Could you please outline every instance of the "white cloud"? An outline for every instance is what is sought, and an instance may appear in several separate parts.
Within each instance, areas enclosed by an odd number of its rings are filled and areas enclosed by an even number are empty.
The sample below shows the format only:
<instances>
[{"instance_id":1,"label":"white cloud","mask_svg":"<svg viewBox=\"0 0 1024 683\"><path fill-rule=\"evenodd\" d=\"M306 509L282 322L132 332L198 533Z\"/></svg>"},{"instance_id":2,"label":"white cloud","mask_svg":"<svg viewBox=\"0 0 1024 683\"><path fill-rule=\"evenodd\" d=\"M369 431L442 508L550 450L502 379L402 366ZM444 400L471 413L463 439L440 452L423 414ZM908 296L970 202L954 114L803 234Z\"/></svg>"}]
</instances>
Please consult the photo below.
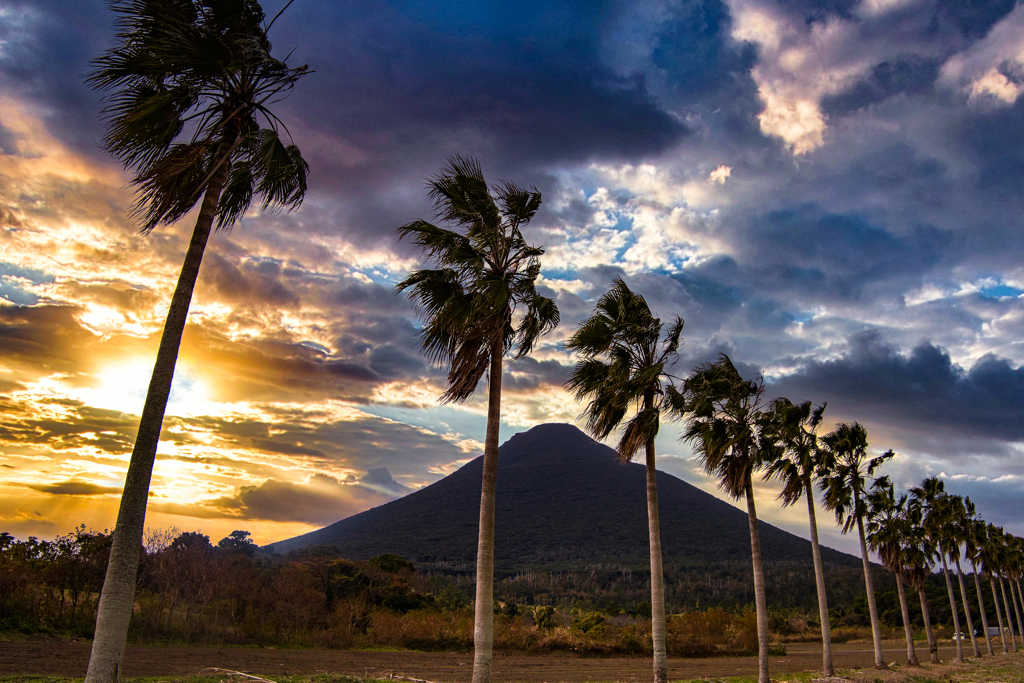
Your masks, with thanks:
<instances>
[{"instance_id":1,"label":"white cloud","mask_svg":"<svg viewBox=\"0 0 1024 683\"><path fill-rule=\"evenodd\" d=\"M732 167L723 164L719 166L709 174L708 181L712 183L724 184L731 175Z\"/></svg>"}]
</instances>

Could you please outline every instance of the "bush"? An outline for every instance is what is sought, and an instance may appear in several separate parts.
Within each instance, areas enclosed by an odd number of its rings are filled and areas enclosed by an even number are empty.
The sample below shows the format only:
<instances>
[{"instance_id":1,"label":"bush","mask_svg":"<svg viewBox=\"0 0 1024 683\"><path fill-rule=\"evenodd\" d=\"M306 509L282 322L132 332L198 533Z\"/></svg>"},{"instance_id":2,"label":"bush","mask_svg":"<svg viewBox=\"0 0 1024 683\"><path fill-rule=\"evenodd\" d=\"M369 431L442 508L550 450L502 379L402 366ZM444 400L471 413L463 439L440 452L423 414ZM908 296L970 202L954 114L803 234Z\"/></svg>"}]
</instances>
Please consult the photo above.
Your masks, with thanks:
<instances>
[{"instance_id":1,"label":"bush","mask_svg":"<svg viewBox=\"0 0 1024 683\"><path fill-rule=\"evenodd\" d=\"M466 605L468 601L462 592L453 586L447 586L435 596L435 605L443 611L449 612L459 610Z\"/></svg>"},{"instance_id":2,"label":"bush","mask_svg":"<svg viewBox=\"0 0 1024 683\"><path fill-rule=\"evenodd\" d=\"M580 630L584 633L588 633L595 629L605 626L605 615L599 612L585 612L572 621L572 628Z\"/></svg>"},{"instance_id":3,"label":"bush","mask_svg":"<svg viewBox=\"0 0 1024 683\"><path fill-rule=\"evenodd\" d=\"M691 612L672 616L667 623L666 642L669 656L696 657L707 657L727 648L729 639L727 634L733 618L719 607L702 611Z\"/></svg>"}]
</instances>

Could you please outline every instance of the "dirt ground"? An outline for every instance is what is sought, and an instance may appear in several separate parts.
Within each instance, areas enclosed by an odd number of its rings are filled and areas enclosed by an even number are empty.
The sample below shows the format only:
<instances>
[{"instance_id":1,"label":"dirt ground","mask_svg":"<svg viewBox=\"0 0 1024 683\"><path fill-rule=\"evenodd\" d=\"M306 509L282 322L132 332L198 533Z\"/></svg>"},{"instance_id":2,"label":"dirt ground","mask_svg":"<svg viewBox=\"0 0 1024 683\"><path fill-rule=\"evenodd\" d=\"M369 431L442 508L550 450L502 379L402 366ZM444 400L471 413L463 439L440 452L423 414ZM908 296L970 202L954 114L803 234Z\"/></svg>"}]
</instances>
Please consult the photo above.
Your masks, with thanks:
<instances>
[{"instance_id":1,"label":"dirt ground","mask_svg":"<svg viewBox=\"0 0 1024 683\"><path fill-rule=\"evenodd\" d=\"M125 677L169 677L193 674L206 667L216 667L268 676L325 673L373 677L394 674L444 683L462 683L471 679L472 654L445 653L315 650L195 647L129 646L125 657L124 672ZM586 681L644 681L650 679L650 661L645 658L580 658L560 655L528 656L495 656L493 672L495 683L582 683ZM0 674L38 674L82 677L85 673L91 645L85 642L0 642ZM756 675L757 666L755 657L723 657L707 659L670 659L669 670L671 679ZM787 644L787 655L771 658L770 668L773 675L815 669L821 666L820 646L812 643ZM834 644L833 656L836 669L870 667L873 661L870 643ZM895 641L885 644L886 662L905 662L905 644ZM954 648L940 648L940 657L945 661L953 656ZM924 662L928 657L926 647L917 653Z\"/></svg>"}]
</instances>

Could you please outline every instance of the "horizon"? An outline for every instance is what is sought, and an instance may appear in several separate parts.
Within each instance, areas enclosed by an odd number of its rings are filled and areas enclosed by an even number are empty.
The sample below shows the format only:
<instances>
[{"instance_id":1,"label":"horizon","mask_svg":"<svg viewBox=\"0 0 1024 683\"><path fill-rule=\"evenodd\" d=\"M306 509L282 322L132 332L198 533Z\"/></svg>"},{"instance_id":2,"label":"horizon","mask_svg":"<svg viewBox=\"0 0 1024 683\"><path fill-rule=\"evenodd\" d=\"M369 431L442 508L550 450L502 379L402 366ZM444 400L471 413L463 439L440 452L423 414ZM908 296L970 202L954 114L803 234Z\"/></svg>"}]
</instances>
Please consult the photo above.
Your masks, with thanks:
<instances>
[{"instance_id":1,"label":"horizon","mask_svg":"<svg viewBox=\"0 0 1024 683\"><path fill-rule=\"evenodd\" d=\"M539 288L560 305L562 324L505 371L501 441L546 421L578 425L581 408L561 386L575 362L563 344L615 276L624 277L664 320L677 313L686 320L677 375L724 351L746 377L763 373L771 396L828 403L822 434L844 420L866 425L873 455L893 448L898 455L884 469L901 491L935 474L951 493L971 496L983 518L1024 536L1017 504L1024 492L1024 229L1024 125L1024 6L1002 0L975 7L944 0L724 0L529 4L515 11L469 3L357 2L343 10L311 0L290 6L273 27L274 52L312 69L278 111L311 165L308 197L297 211L261 216L251 210L231 231L212 235L191 308L151 487L147 527L203 531L214 539L245 528L260 545L306 533L431 484L479 455L484 437L486 391L459 405L438 405L445 375L420 355L414 307L393 289L421 260L411 245L397 242L394 227L432 213L424 183L454 153L474 155L492 185L506 178L543 191L541 210L523 234L546 249ZM112 528L162 323L195 215L142 237L128 217L130 176L102 148L102 100L82 83L92 61L113 44L112 13L98 4L45 0L13 2L0 20L0 532L51 539L81 523L98 530ZM676 424L665 424L658 439L658 468L726 500L697 465ZM806 509L778 507L776 484L754 482L762 520L807 539ZM857 555L857 539L841 535L819 505L822 544ZM265 3L270 17L285 3Z\"/></svg>"}]
</instances>

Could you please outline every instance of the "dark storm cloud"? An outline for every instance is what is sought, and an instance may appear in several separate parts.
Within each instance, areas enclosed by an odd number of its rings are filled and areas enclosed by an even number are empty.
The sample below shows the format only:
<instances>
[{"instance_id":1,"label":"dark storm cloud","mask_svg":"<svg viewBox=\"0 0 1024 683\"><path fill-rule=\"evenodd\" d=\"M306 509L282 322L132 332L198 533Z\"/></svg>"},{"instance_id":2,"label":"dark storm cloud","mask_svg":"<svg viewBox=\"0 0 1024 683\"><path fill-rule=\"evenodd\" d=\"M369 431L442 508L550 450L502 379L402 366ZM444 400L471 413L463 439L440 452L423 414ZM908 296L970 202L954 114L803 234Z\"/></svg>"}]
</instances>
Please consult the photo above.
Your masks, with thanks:
<instances>
[{"instance_id":1,"label":"dark storm cloud","mask_svg":"<svg viewBox=\"0 0 1024 683\"><path fill-rule=\"evenodd\" d=\"M211 288L217 297L227 303L251 306L267 306L280 309L297 307L300 302L299 296L287 286L285 269L279 260L247 258L239 262L217 253L210 253L204 259L202 276L204 287Z\"/></svg>"},{"instance_id":2,"label":"dark storm cloud","mask_svg":"<svg viewBox=\"0 0 1024 683\"><path fill-rule=\"evenodd\" d=\"M416 1L385 4L365 1L352 3L308 2L293 4L274 27L275 46L283 55L295 47L292 63L307 62L316 73L304 80L280 109L313 164L313 192L329 187L349 200L337 207L332 220L310 216L305 229L327 231L331 222L378 242L382 231L409 219L422 202L403 189L386 202L380 199L394 187L412 184L437 169L446 155L456 152L486 154L492 174L502 174L561 162L605 158L628 159L662 152L686 134L686 126L655 103L642 74L619 74L601 58L601 43L608 19L618 10L617 3L557 2L518 6L515 12L466 1L426 7ZM83 153L95 155L101 136L98 98L81 84L90 62L112 44L112 14L98 4L52 1L20 5L26 21L4 24L15 48L1 66L4 79L17 85L23 95L52 108L51 132ZM280 3L266 3L266 11L273 13ZM536 175L527 182L542 183Z\"/></svg>"},{"instance_id":3,"label":"dark storm cloud","mask_svg":"<svg viewBox=\"0 0 1024 683\"><path fill-rule=\"evenodd\" d=\"M966 2L959 0L937 0L932 23L934 30L939 31L947 25L953 26L966 38L970 40L976 40L984 36L995 23L1013 10L1017 0L973 0Z\"/></svg>"},{"instance_id":4,"label":"dark storm cloud","mask_svg":"<svg viewBox=\"0 0 1024 683\"><path fill-rule=\"evenodd\" d=\"M756 257L754 269L762 271L765 280L833 300L859 297L866 286L892 278L913 278L936 264L954 242L952 235L929 226L919 226L902 235L891 233L862 216L827 213L817 206L804 206L776 212L755 220L760 224L754 237L745 245Z\"/></svg>"},{"instance_id":5,"label":"dark storm cloud","mask_svg":"<svg viewBox=\"0 0 1024 683\"><path fill-rule=\"evenodd\" d=\"M906 58L883 62L872 67L870 74L842 93L826 97L821 102L822 109L828 116L841 116L882 101L897 94L913 95L929 91L938 76L940 64L938 60L925 58L911 55Z\"/></svg>"},{"instance_id":6,"label":"dark storm cloud","mask_svg":"<svg viewBox=\"0 0 1024 683\"><path fill-rule=\"evenodd\" d=\"M973 189L991 202L997 202L1007 213L1014 209L1019 210L1022 204L1019 179L1024 170L1024 129L1024 100L1019 99L1014 106L994 108L975 112L973 116L963 118L955 132L964 153L978 168ZM1015 224L1012 231L1017 234L1016 247L1024 246L1020 236L1019 226ZM1006 234L1000 234L999 240L1005 239ZM992 243L984 243L987 248Z\"/></svg>"},{"instance_id":7,"label":"dark storm cloud","mask_svg":"<svg viewBox=\"0 0 1024 683\"><path fill-rule=\"evenodd\" d=\"M877 331L869 331L851 337L845 353L834 360L809 362L802 370L771 385L769 392L799 400L827 401L839 412L860 419L924 431L969 435L984 439L1024 441L1024 409L1020 401L1024 386L1024 369L992 355L983 356L968 370L953 363L947 351L924 342L905 355L883 340Z\"/></svg>"},{"instance_id":8,"label":"dark storm cloud","mask_svg":"<svg viewBox=\"0 0 1024 683\"><path fill-rule=\"evenodd\" d=\"M329 3L294 5L283 22L277 44L299 46L297 56L317 70L317 86L295 94L290 107L321 126L338 130L365 151L385 157L389 172L409 161L408 152L462 135L473 136L499 156L526 158L532 163L604 156L624 157L660 151L679 138L685 128L653 104L642 82L615 74L600 62L597 42L612 3L545 2L517 6L515 11L469 2L431 4L429 11L419 2L381 3L357 2L339 6ZM344 169L345 159L337 159L337 170Z\"/></svg>"},{"instance_id":9,"label":"dark storm cloud","mask_svg":"<svg viewBox=\"0 0 1024 683\"><path fill-rule=\"evenodd\" d=\"M554 386L562 386L569 376L573 366L564 364L554 360L539 361L532 357L525 357L508 363L502 379L502 389L514 392L529 393L543 385Z\"/></svg>"},{"instance_id":10,"label":"dark storm cloud","mask_svg":"<svg viewBox=\"0 0 1024 683\"><path fill-rule=\"evenodd\" d=\"M97 145L102 136L98 112L100 108L99 96L84 87L83 79L91 68L89 62L111 44L113 34L112 15L102 3L61 0L31 0L27 2L16 0L6 5L4 18L0 20L0 39L4 46L4 54L0 61L0 82L21 95L33 99L45 108L49 130L82 154L94 157L102 155ZM13 153L5 147L5 153Z\"/></svg>"}]
</instances>

